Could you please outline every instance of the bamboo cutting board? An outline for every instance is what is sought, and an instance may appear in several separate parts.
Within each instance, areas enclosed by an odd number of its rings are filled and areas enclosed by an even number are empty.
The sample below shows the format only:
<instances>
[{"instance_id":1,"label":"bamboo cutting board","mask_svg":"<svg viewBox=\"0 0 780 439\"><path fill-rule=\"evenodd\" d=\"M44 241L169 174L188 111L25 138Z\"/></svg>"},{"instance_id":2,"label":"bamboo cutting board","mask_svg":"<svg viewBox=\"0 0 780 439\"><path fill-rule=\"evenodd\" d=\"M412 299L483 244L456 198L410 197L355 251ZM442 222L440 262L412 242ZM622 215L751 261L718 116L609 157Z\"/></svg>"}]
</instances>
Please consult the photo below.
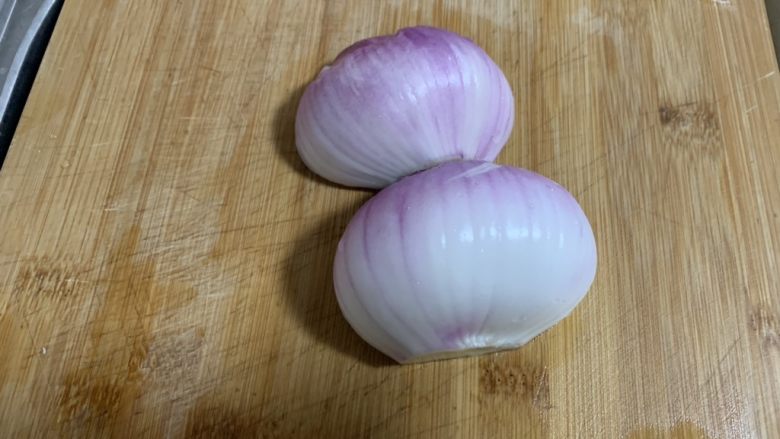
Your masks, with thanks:
<instances>
[{"instance_id":1,"label":"bamboo cutting board","mask_svg":"<svg viewBox=\"0 0 780 439\"><path fill-rule=\"evenodd\" d=\"M0 178L0 437L214 437L313 438L664 437L691 438L780 437L780 79L761 0L549 1L173 1L66 1ZM597 235L600 265L592 291L570 317L520 350L480 357L399 367L361 341L341 316L334 297L331 269L335 246L350 217L371 194L330 185L307 171L294 150L294 113L303 86L343 48L356 40L416 24L440 25L468 36L486 49L507 74L517 99L515 131L498 162L530 168L562 183L579 199Z\"/></svg>"}]
</instances>

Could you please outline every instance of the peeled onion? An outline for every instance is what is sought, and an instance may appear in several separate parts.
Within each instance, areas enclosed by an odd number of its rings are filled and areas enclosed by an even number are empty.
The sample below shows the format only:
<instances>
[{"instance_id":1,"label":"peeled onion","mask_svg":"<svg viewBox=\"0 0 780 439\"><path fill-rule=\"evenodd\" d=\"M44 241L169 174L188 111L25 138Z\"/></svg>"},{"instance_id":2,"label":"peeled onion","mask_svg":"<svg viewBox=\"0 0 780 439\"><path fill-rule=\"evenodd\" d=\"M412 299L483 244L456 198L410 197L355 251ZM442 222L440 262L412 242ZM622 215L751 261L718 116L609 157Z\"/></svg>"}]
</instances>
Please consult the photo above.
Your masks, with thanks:
<instances>
[{"instance_id":1,"label":"peeled onion","mask_svg":"<svg viewBox=\"0 0 780 439\"><path fill-rule=\"evenodd\" d=\"M296 143L300 156L309 168L326 179L348 186L381 188L405 176L449 160L462 159L494 160L507 141L514 121L514 100L507 80L499 68L482 49L470 40L448 31L429 27L405 28L393 35L370 38L359 42L344 50L331 65L325 67L306 89L301 99L296 118Z\"/></svg>"},{"instance_id":2,"label":"peeled onion","mask_svg":"<svg viewBox=\"0 0 780 439\"><path fill-rule=\"evenodd\" d=\"M401 363L439 359L514 348L524 344L568 315L584 297L594 279L597 259L594 235L585 214L571 194L554 182L530 171L478 161L454 161L405 178L383 190L364 205L350 222L338 246L334 268L334 282L339 304L346 318L359 335L376 348Z\"/></svg>"}]
</instances>

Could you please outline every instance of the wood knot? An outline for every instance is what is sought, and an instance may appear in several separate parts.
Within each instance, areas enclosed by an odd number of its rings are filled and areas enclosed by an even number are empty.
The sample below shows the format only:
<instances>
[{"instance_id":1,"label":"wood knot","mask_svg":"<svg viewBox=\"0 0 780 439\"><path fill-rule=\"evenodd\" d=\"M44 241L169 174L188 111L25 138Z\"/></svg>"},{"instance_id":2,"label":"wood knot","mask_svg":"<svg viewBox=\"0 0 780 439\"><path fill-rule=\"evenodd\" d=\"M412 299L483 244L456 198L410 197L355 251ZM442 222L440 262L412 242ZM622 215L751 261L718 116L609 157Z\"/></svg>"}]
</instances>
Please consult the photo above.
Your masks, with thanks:
<instances>
[{"instance_id":1,"label":"wood knot","mask_svg":"<svg viewBox=\"0 0 780 439\"><path fill-rule=\"evenodd\" d=\"M30 295L57 300L64 299L72 294L78 281L78 275L84 271L60 261L54 261L47 257L28 259L22 263L14 284L14 292L19 295Z\"/></svg>"},{"instance_id":2,"label":"wood knot","mask_svg":"<svg viewBox=\"0 0 780 439\"><path fill-rule=\"evenodd\" d=\"M767 309L760 307L755 307L750 314L748 320L750 329L761 338L763 346L767 348L771 347L780 348L780 324L776 315Z\"/></svg>"},{"instance_id":3,"label":"wood knot","mask_svg":"<svg viewBox=\"0 0 780 439\"><path fill-rule=\"evenodd\" d=\"M660 122L664 125L668 124L675 120L679 115L679 113L676 108L664 105L663 105L658 109Z\"/></svg>"},{"instance_id":4,"label":"wood knot","mask_svg":"<svg viewBox=\"0 0 780 439\"><path fill-rule=\"evenodd\" d=\"M716 114L709 103L697 102L691 102L678 105L661 105L658 110L659 115L659 119L662 125L670 125L676 129L703 130L716 129L718 125Z\"/></svg>"},{"instance_id":5,"label":"wood knot","mask_svg":"<svg viewBox=\"0 0 780 439\"><path fill-rule=\"evenodd\" d=\"M672 147L673 151L691 154L686 158L694 160L703 156L713 156L719 154L722 149L722 142L717 114L713 109L711 104L706 102L692 102L677 105L665 104L658 107L658 116L662 129L664 143Z\"/></svg>"},{"instance_id":6,"label":"wood knot","mask_svg":"<svg viewBox=\"0 0 780 439\"><path fill-rule=\"evenodd\" d=\"M549 379L546 367L526 365L516 366L507 366L491 359L482 366L479 381L480 389L483 394L523 399L529 402L536 408L540 410L547 410L551 408L550 399Z\"/></svg>"},{"instance_id":7,"label":"wood knot","mask_svg":"<svg viewBox=\"0 0 780 439\"><path fill-rule=\"evenodd\" d=\"M13 283L12 298L12 305L27 315L33 314L43 310L48 310L55 316L64 317L78 300L84 297L83 294L79 294L79 286L83 291L83 285L91 283L83 278L92 270L75 262L70 261L65 257L55 259L44 256L29 258L21 261Z\"/></svg>"}]
</instances>

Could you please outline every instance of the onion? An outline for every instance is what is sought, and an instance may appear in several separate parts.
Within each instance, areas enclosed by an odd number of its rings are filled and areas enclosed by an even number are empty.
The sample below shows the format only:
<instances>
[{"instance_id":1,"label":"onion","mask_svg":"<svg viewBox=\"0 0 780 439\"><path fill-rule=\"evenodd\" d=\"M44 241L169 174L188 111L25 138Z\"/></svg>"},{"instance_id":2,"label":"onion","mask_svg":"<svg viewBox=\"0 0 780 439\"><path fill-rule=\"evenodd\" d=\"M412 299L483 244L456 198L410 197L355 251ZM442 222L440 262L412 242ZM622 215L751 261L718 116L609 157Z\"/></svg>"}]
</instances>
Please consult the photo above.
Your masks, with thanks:
<instances>
[{"instance_id":1,"label":"onion","mask_svg":"<svg viewBox=\"0 0 780 439\"><path fill-rule=\"evenodd\" d=\"M529 171L477 161L454 161L405 178L383 190L365 204L350 222L338 246L334 267L334 282L339 304L347 320L360 336L379 350L401 363L447 358L500 350L521 346L569 314L585 295L595 276L597 257L594 236L587 218L573 196L553 181Z\"/></svg>"},{"instance_id":2,"label":"onion","mask_svg":"<svg viewBox=\"0 0 780 439\"><path fill-rule=\"evenodd\" d=\"M356 43L342 52L330 66L326 66L304 92L296 115L296 143L300 156L309 168L326 179L348 186L381 188L407 175L453 159L473 159L493 161L507 141L514 121L514 101L508 82L499 68L484 51L470 40L448 31L429 27L414 27L401 30L394 35L370 38Z\"/></svg>"}]
</instances>

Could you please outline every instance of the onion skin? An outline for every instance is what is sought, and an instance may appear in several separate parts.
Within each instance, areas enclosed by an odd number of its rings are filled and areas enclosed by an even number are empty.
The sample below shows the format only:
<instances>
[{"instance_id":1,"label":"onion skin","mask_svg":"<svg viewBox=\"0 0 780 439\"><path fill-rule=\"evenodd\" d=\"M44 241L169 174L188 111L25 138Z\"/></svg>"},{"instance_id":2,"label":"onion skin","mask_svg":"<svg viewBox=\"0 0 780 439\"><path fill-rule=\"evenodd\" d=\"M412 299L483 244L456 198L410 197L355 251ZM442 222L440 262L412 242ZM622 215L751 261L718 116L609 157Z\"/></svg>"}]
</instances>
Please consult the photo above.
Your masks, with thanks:
<instances>
[{"instance_id":1,"label":"onion skin","mask_svg":"<svg viewBox=\"0 0 780 439\"><path fill-rule=\"evenodd\" d=\"M328 180L348 186L382 188L403 177L449 160L462 159L494 160L508 139L514 122L514 100L508 81L500 69L484 51L470 40L448 31L429 27L414 27L400 30L397 34L366 39L346 48L330 66L326 66L304 92L296 116L296 146L302 159L311 170Z\"/></svg>"},{"instance_id":2,"label":"onion skin","mask_svg":"<svg viewBox=\"0 0 780 439\"><path fill-rule=\"evenodd\" d=\"M345 317L358 334L377 349L401 363L453 357L513 348L521 346L568 315L586 294L595 277L597 261L595 238L586 216L573 196L555 182L530 171L478 161L453 161L405 178L383 190L365 204L352 219L339 243L334 265L334 283L339 304Z\"/></svg>"}]
</instances>

